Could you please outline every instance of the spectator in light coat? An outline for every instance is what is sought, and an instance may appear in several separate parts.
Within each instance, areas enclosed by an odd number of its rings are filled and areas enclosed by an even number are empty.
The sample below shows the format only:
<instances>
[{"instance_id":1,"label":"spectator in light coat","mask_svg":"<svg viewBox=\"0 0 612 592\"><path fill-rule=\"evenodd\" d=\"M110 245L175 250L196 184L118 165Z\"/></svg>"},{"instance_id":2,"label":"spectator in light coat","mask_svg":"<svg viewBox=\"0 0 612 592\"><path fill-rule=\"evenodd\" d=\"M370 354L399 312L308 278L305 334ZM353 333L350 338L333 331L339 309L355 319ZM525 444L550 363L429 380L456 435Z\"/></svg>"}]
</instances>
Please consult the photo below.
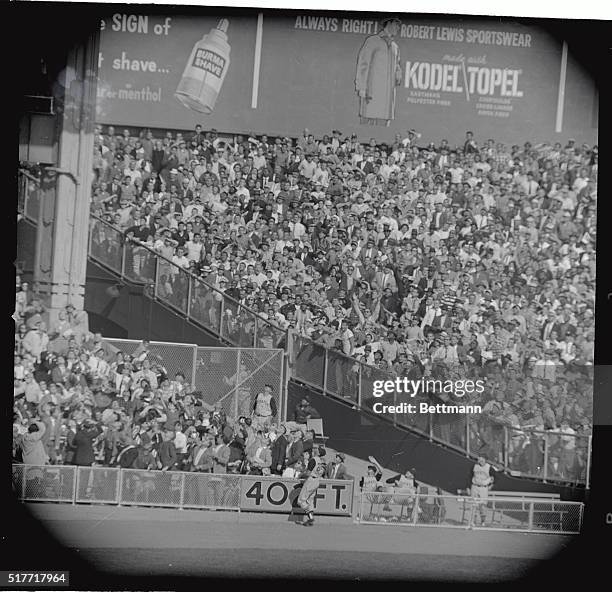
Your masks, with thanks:
<instances>
[{"instance_id":1,"label":"spectator in light coat","mask_svg":"<svg viewBox=\"0 0 612 592\"><path fill-rule=\"evenodd\" d=\"M21 442L23 463L27 465L44 465L48 463L48 457L42 440L46 429L44 423L39 421L34 421L29 427L27 433L21 436Z\"/></svg>"}]
</instances>

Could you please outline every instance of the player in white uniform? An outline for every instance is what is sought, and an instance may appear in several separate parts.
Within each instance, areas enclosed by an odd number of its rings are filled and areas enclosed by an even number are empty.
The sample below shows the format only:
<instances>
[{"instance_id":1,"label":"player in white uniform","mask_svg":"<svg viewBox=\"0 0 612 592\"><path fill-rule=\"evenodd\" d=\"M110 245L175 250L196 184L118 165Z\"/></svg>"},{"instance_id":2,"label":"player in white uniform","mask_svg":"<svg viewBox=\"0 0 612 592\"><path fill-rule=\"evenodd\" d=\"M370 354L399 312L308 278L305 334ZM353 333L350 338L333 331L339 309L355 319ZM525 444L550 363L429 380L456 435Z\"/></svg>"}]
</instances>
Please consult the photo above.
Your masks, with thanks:
<instances>
[{"instance_id":1,"label":"player in white uniform","mask_svg":"<svg viewBox=\"0 0 612 592\"><path fill-rule=\"evenodd\" d=\"M298 499L298 504L306 513L307 519L301 523L304 526L312 526L314 523L314 504L317 490L319 486L322 477L325 471L325 464L321 463L317 463L311 473L306 479L303 484Z\"/></svg>"},{"instance_id":2,"label":"player in white uniform","mask_svg":"<svg viewBox=\"0 0 612 592\"><path fill-rule=\"evenodd\" d=\"M474 500L474 510L478 509L480 517L480 524L484 525L486 514L486 507L488 496L488 491L492 488L493 482L493 478L490 473L491 465L487 462L485 458L480 456L473 468L473 472L471 490L471 495Z\"/></svg>"}]
</instances>

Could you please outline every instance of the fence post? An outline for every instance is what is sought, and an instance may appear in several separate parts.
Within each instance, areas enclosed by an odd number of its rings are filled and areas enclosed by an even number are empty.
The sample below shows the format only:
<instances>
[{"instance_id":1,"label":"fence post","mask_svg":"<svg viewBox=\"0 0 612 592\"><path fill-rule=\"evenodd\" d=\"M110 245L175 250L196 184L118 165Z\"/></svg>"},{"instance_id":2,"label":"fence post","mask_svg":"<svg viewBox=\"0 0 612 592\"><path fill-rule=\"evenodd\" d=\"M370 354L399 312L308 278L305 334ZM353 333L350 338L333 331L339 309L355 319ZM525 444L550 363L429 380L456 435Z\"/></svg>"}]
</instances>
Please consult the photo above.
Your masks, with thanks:
<instances>
[{"instance_id":1,"label":"fence post","mask_svg":"<svg viewBox=\"0 0 612 592\"><path fill-rule=\"evenodd\" d=\"M508 467L509 460L509 450L508 452L509 444L508 427L504 425L504 440L503 461L504 467L507 471Z\"/></svg>"},{"instance_id":2,"label":"fence post","mask_svg":"<svg viewBox=\"0 0 612 592\"><path fill-rule=\"evenodd\" d=\"M285 367L287 359L287 356L284 352L280 354L281 358L280 370L279 391L279 397L277 413L279 422L284 420L284 404L285 382Z\"/></svg>"},{"instance_id":3,"label":"fence post","mask_svg":"<svg viewBox=\"0 0 612 592\"><path fill-rule=\"evenodd\" d=\"M76 467L75 491L75 493L74 497L75 501L78 494L81 478L81 467Z\"/></svg>"},{"instance_id":4,"label":"fence post","mask_svg":"<svg viewBox=\"0 0 612 592\"><path fill-rule=\"evenodd\" d=\"M124 473L123 469L119 468L118 484L118 488L117 497L118 506L122 506L123 485L124 487L123 479L124 481Z\"/></svg>"},{"instance_id":5,"label":"fence post","mask_svg":"<svg viewBox=\"0 0 612 592\"><path fill-rule=\"evenodd\" d=\"M183 510L185 491L185 472L181 472L181 485L180 496L179 509Z\"/></svg>"},{"instance_id":6,"label":"fence post","mask_svg":"<svg viewBox=\"0 0 612 592\"><path fill-rule=\"evenodd\" d=\"M92 220L90 217L89 224L89 228L87 240L87 254L90 258L92 255L92 249L91 251L92 244L93 230L96 223L95 218L92 222Z\"/></svg>"},{"instance_id":7,"label":"fence post","mask_svg":"<svg viewBox=\"0 0 612 592\"><path fill-rule=\"evenodd\" d=\"M159 272L159 257L155 257L155 264L154 281L154 285L153 296L158 299L158 294Z\"/></svg>"},{"instance_id":8,"label":"fence post","mask_svg":"<svg viewBox=\"0 0 612 592\"><path fill-rule=\"evenodd\" d=\"M465 447L466 455L468 458L470 455L470 418L471 420L470 414L466 415L466 443Z\"/></svg>"},{"instance_id":9,"label":"fence post","mask_svg":"<svg viewBox=\"0 0 612 592\"><path fill-rule=\"evenodd\" d=\"M193 361L192 374L192 378L191 383L194 388L195 388L198 359L198 346L194 345Z\"/></svg>"},{"instance_id":10,"label":"fence post","mask_svg":"<svg viewBox=\"0 0 612 592\"><path fill-rule=\"evenodd\" d=\"M586 474L585 478L586 484L586 489L590 489L590 469L591 461L592 439L592 435L588 435L587 451Z\"/></svg>"},{"instance_id":11,"label":"fence post","mask_svg":"<svg viewBox=\"0 0 612 592\"><path fill-rule=\"evenodd\" d=\"M294 333L290 328L287 333L286 351L287 365L287 376L290 377L293 373L293 368L295 360L296 354L296 349L299 349L300 342L298 342L298 347L296 348L296 342L299 338L298 332ZM257 329L258 324L258 320L257 316L255 317L256 321L255 325ZM257 341L255 341L255 347L257 347Z\"/></svg>"},{"instance_id":12,"label":"fence post","mask_svg":"<svg viewBox=\"0 0 612 592\"><path fill-rule=\"evenodd\" d=\"M528 524L528 530L532 531L533 529L534 508L534 504L532 500L529 503Z\"/></svg>"},{"instance_id":13,"label":"fence post","mask_svg":"<svg viewBox=\"0 0 612 592\"><path fill-rule=\"evenodd\" d=\"M239 347L237 350L236 377L236 381L234 387L235 412L235 417L238 418L239 416L239 395L238 388L241 381L240 374L240 362L241 350Z\"/></svg>"},{"instance_id":14,"label":"fence post","mask_svg":"<svg viewBox=\"0 0 612 592\"><path fill-rule=\"evenodd\" d=\"M361 410L362 404L362 368L363 366L361 362L358 362L358 374L357 378L358 384L358 393L357 406L358 410Z\"/></svg>"},{"instance_id":15,"label":"fence post","mask_svg":"<svg viewBox=\"0 0 612 592\"><path fill-rule=\"evenodd\" d=\"M74 471L73 481L72 500L72 504L75 505L76 503L77 489L78 485L79 471L79 467L74 466ZM60 485L62 482L61 476L62 468L60 468L60 469Z\"/></svg>"},{"instance_id":16,"label":"fence post","mask_svg":"<svg viewBox=\"0 0 612 592\"><path fill-rule=\"evenodd\" d=\"M327 380L328 370L328 352L327 348L323 348L324 349L324 353L323 376L323 394L327 396L327 386L328 378Z\"/></svg>"},{"instance_id":17,"label":"fence post","mask_svg":"<svg viewBox=\"0 0 612 592\"><path fill-rule=\"evenodd\" d=\"M117 501L118 505L120 501L121 483L121 470L122 469L118 468L116 469L117 473L115 497Z\"/></svg>"},{"instance_id":18,"label":"fence post","mask_svg":"<svg viewBox=\"0 0 612 592\"><path fill-rule=\"evenodd\" d=\"M432 418L433 414L429 413L427 414L428 420L428 437L431 443L432 440L433 442L433 423Z\"/></svg>"},{"instance_id":19,"label":"fence post","mask_svg":"<svg viewBox=\"0 0 612 592\"><path fill-rule=\"evenodd\" d=\"M188 288L187 295L186 310L186 314L187 318L190 318L191 301L192 293L192 284L194 280L194 276L190 273L189 274Z\"/></svg>"},{"instance_id":20,"label":"fence post","mask_svg":"<svg viewBox=\"0 0 612 592\"><path fill-rule=\"evenodd\" d=\"M122 250L121 257L121 265L120 274L122 278L126 277L125 269L126 261L126 256L127 242L122 236L121 241ZM156 260L157 262L157 257Z\"/></svg>"},{"instance_id":21,"label":"fence post","mask_svg":"<svg viewBox=\"0 0 612 592\"><path fill-rule=\"evenodd\" d=\"M359 514L359 522L362 522L363 518L363 505L364 497L363 492L360 492L359 497L360 497Z\"/></svg>"},{"instance_id":22,"label":"fence post","mask_svg":"<svg viewBox=\"0 0 612 592\"><path fill-rule=\"evenodd\" d=\"M415 503L413 508L413 512L412 523L415 527L418 521L418 512L420 504L420 493L416 493Z\"/></svg>"},{"instance_id":23,"label":"fence post","mask_svg":"<svg viewBox=\"0 0 612 592\"><path fill-rule=\"evenodd\" d=\"M471 497L470 500L470 514L467 527L469 529L473 529L474 527L474 518L476 507L475 501L473 497Z\"/></svg>"},{"instance_id":24,"label":"fence post","mask_svg":"<svg viewBox=\"0 0 612 592\"><path fill-rule=\"evenodd\" d=\"M289 358L283 353L282 355L283 361L283 370L282 385L283 394L282 417L284 422L288 421L287 420L288 410L288 398L289 382L291 377L291 373L290 362Z\"/></svg>"},{"instance_id":25,"label":"fence post","mask_svg":"<svg viewBox=\"0 0 612 592\"><path fill-rule=\"evenodd\" d=\"M543 437L544 441L544 469L543 480L545 483L547 478L548 472L548 438L546 432Z\"/></svg>"},{"instance_id":26,"label":"fence post","mask_svg":"<svg viewBox=\"0 0 612 592\"><path fill-rule=\"evenodd\" d=\"M219 336L222 338L223 336L222 328L223 324L223 319L225 310L225 298L221 298L220 314L219 312L218 326L216 329ZM213 293L213 299L214 297L214 291Z\"/></svg>"},{"instance_id":27,"label":"fence post","mask_svg":"<svg viewBox=\"0 0 612 592\"><path fill-rule=\"evenodd\" d=\"M22 477L22 486L21 495L20 499L24 500L26 496L26 483L27 483L26 479L26 475L27 465L23 464Z\"/></svg>"}]
</instances>

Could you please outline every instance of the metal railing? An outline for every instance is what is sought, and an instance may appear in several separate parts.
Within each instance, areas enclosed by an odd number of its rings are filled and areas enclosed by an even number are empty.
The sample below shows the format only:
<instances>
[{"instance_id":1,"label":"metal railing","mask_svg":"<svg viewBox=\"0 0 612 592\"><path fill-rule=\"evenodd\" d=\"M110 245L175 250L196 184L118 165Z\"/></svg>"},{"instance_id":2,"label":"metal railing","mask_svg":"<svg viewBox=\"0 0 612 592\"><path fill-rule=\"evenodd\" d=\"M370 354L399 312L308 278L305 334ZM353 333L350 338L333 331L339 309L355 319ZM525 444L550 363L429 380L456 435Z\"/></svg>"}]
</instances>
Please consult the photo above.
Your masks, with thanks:
<instances>
[{"instance_id":1,"label":"metal railing","mask_svg":"<svg viewBox=\"0 0 612 592\"><path fill-rule=\"evenodd\" d=\"M534 429L518 428L486 414L472 415L466 414L396 413L390 414L375 414L380 418L392 421L394 425L405 427L474 458L482 454L511 474L531 477L547 481L588 485L591 454L591 435L563 434L558 430L539 431ZM374 413L373 405L384 400L373 396L375 381L395 380L396 374L366 364L292 332L288 339L289 351L288 355L292 378L327 395L340 399L360 410ZM385 395L384 404L396 406L404 401L416 404L433 402L427 395L420 393L413 398L395 392ZM473 404L462 400L457 404Z\"/></svg>"},{"instance_id":2,"label":"metal railing","mask_svg":"<svg viewBox=\"0 0 612 592\"><path fill-rule=\"evenodd\" d=\"M35 224L39 223L38 222L40 211L42 191L39 180L36 181L19 169L18 190L18 212L22 214L24 218Z\"/></svg>"},{"instance_id":3,"label":"metal railing","mask_svg":"<svg viewBox=\"0 0 612 592\"><path fill-rule=\"evenodd\" d=\"M14 493L19 500L52 502L176 508L209 509L245 511L289 512L294 507L299 480L276 477L260 477L246 475L128 469L101 466L79 467L67 465L35 465L13 464L12 469ZM365 491L359 494L358 521L363 524L378 524L496 530L545 533L576 534L580 532L583 518L584 504L543 498L492 496L488 499L434 494L424 487L411 491L389 487L386 491ZM322 513L345 516L352 516L353 482L322 480Z\"/></svg>"},{"instance_id":4,"label":"metal railing","mask_svg":"<svg viewBox=\"0 0 612 592\"><path fill-rule=\"evenodd\" d=\"M39 466L35 465L14 464L12 467L14 491L19 499L28 500L64 502L71 502L75 499L77 471L76 466L50 465Z\"/></svg>"},{"instance_id":5,"label":"metal railing","mask_svg":"<svg viewBox=\"0 0 612 592\"><path fill-rule=\"evenodd\" d=\"M582 526L584 503L561 501L555 499L503 497L487 499L459 496L433 494L421 488L413 493L397 492L391 488L384 492L362 492L360 496L359 522L365 524L377 524L455 528L468 529L567 534L579 534Z\"/></svg>"},{"instance_id":6,"label":"metal railing","mask_svg":"<svg viewBox=\"0 0 612 592\"><path fill-rule=\"evenodd\" d=\"M286 331L189 271L183 268L142 242L125 237L123 232L92 213L90 221L89 255L93 259L130 282L142 284L146 295L157 300L198 325L214 333L233 346L275 349L285 349Z\"/></svg>"},{"instance_id":7,"label":"metal railing","mask_svg":"<svg viewBox=\"0 0 612 592\"><path fill-rule=\"evenodd\" d=\"M28 502L35 501L132 506L249 511L289 512L297 507L296 501L301 485L298 479L286 479L275 476L266 477L251 475L129 469L98 466L79 467L66 465L33 465L13 464L13 489L17 499ZM351 516L353 509L353 481L322 480L319 511L324 514Z\"/></svg>"}]
</instances>

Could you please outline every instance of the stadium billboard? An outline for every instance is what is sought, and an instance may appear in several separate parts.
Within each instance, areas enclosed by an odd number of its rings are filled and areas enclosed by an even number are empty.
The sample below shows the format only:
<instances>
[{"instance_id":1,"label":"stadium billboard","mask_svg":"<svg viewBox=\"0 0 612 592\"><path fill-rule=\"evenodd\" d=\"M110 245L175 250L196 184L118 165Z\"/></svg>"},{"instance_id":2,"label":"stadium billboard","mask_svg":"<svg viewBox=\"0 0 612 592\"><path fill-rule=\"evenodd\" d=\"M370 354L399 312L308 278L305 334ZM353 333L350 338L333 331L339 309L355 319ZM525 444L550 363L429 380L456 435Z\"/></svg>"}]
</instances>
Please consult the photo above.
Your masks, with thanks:
<instances>
[{"instance_id":1,"label":"stadium billboard","mask_svg":"<svg viewBox=\"0 0 612 592\"><path fill-rule=\"evenodd\" d=\"M390 25L371 19L311 13L288 16L198 17L166 17L117 13L102 22L97 115L98 123L159 128L190 129L198 123L224 132L299 135L305 127L317 135L337 130L388 141L412 127L423 131L423 143L448 138L451 144L462 141L466 129L476 129L478 135L519 142L536 138L547 142L573 135L578 141L595 141L597 128L590 111L570 118L573 129L563 128L563 103L558 110L563 45L541 28L491 20L443 20L405 17ZM582 86L582 92L595 95L595 89ZM572 68L566 72L571 87Z\"/></svg>"},{"instance_id":2,"label":"stadium billboard","mask_svg":"<svg viewBox=\"0 0 612 592\"><path fill-rule=\"evenodd\" d=\"M294 509L298 509L297 500L302 484L301 480L273 477L263 477L244 475L242 481L240 507L241 511L254 511L284 513L289 513ZM350 480L322 480L316 494L315 503L314 501L316 514L327 515L348 516L352 515L354 481Z\"/></svg>"}]
</instances>

